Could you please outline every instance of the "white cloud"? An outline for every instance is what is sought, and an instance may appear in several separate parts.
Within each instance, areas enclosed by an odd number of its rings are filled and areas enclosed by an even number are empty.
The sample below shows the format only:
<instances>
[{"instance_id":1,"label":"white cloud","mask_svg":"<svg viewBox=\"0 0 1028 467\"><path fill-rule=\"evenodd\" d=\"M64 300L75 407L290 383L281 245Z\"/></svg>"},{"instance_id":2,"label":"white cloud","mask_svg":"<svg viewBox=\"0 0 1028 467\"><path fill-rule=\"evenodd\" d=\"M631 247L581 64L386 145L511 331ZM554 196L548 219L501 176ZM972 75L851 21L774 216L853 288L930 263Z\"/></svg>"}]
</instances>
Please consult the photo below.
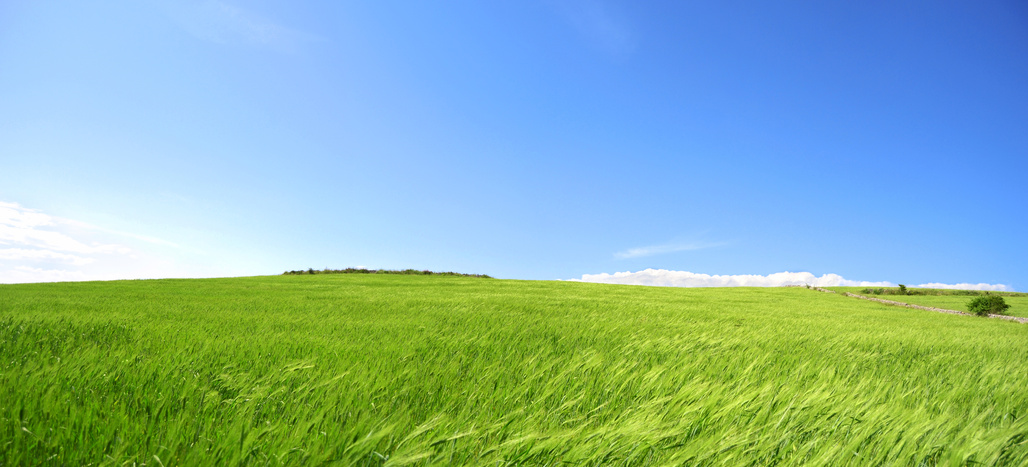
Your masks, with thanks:
<instances>
[{"instance_id":1,"label":"white cloud","mask_svg":"<svg viewBox=\"0 0 1028 467\"><path fill-rule=\"evenodd\" d=\"M53 218L38 211L24 208L18 204L0 201L0 224L14 226L12 227L26 228L49 225L53 224Z\"/></svg>"},{"instance_id":2,"label":"white cloud","mask_svg":"<svg viewBox=\"0 0 1028 467\"><path fill-rule=\"evenodd\" d=\"M696 242L692 243L674 243L633 248L613 254L616 258L623 259L635 258L676 252L697 250L724 245L724 243L711 243Z\"/></svg>"},{"instance_id":3,"label":"white cloud","mask_svg":"<svg viewBox=\"0 0 1028 467\"><path fill-rule=\"evenodd\" d=\"M27 266L17 266L10 269L4 268L0 268L0 283L53 282L95 280L101 279L96 277L91 277L86 273L82 271L36 268Z\"/></svg>"},{"instance_id":4,"label":"white cloud","mask_svg":"<svg viewBox=\"0 0 1028 467\"><path fill-rule=\"evenodd\" d=\"M647 269L637 272L617 272L613 274L585 274L579 279L571 279L572 281L621 284L678 287L774 287L792 285L809 285L822 287L835 286L874 286L885 287L895 285L889 282L876 282L848 280L836 274L826 274L819 277L809 272L783 272L766 275L714 275L659 269Z\"/></svg>"},{"instance_id":5,"label":"white cloud","mask_svg":"<svg viewBox=\"0 0 1028 467\"><path fill-rule=\"evenodd\" d=\"M92 258L88 258L76 255L56 252L48 250L38 249L9 248L7 249L0 249L0 260L53 260L61 262L69 263L73 265L84 265L96 261Z\"/></svg>"},{"instance_id":6,"label":"white cloud","mask_svg":"<svg viewBox=\"0 0 1028 467\"><path fill-rule=\"evenodd\" d=\"M87 244L69 235L77 229L89 228L88 224L63 219L47 215L37 210L25 208L15 203L0 202L0 245L10 245L37 248L52 251L83 254L108 253L128 254L129 249L123 245L95 242Z\"/></svg>"},{"instance_id":7,"label":"white cloud","mask_svg":"<svg viewBox=\"0 0 1028 467\"><path fill-rule=\"evenodd\" d=\"M898 285L887 281L859 281L846 279L836 274L827 274L817 276L809 272L783 272L766 275L714 275L659 269L647 269L637 272L617 272L613 274L602 273L598 274L585 274L579 279L570 279L570 281L618 284L675 287L774 287L796 285L808 285L822 287L842 286L849 287L894 287ZM1004 284L968 283L951 284L935 283L926 283L913 286L920 288L1002 291L1012 291L1010 287Z\"/></svg>"},{"instance_id":8,"label":"white cloud","mask_svg":"<svg viewBox=\"0 0 1028 467\"><path fill-rule=\"evenodd\" d=\"M937 283L918 284L916 287L921 288L946 289L972 290L995 291L1012 291L1012 287L1002 284L997 284L977 283L978 284L965 283L951 284Z\"/></svg>"},{"instance_id":9,"label":"white cloud","mask_svg":"<svg viewBox=\"0 0 1028 467\"><path fill-rule=\"evenodd\" d=\"M55 216L14 203L0 201L0 283L47 282L56 281L130 279L159 277L196 276L176 266L178 262L161 257L171 247L180 252L176 244L162 239L102 228L78 221Z\"/></svg>"}]
</instances>

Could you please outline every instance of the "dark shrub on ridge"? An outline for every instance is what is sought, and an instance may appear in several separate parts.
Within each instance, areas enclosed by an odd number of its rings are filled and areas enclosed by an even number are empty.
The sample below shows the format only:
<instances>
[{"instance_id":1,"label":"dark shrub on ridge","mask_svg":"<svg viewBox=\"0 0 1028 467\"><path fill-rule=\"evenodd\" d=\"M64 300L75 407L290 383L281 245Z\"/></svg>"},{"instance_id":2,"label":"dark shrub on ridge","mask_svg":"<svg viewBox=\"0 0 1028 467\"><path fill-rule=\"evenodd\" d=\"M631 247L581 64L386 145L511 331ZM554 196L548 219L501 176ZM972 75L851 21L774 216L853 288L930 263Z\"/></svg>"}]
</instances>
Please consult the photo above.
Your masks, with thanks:
<instances>
[{"instance_id":1,"label":"dark shrub on ridge","mask_svg":"<svg viewBox=\"0 0 1028 467\"><path fill-rule=\"evenodd\" d=\"M984 295L975 298L968 302L967 306L970 313L980 316L986 316L990 314L1003 314L1010 307L1001 296L993 295Z\"/></svg>"}]
</instances>

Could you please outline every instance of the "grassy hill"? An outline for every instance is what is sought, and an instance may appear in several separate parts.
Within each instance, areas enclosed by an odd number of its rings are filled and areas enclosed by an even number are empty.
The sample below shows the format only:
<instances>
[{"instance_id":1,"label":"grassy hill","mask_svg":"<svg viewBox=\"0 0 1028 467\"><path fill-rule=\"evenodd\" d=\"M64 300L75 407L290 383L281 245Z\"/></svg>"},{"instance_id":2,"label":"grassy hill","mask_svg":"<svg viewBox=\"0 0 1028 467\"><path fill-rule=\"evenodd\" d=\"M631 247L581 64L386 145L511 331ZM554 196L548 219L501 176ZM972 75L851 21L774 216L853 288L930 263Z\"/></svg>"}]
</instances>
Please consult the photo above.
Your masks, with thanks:
<instances>
[{"instance_id":1,"label":"grassy hill","mask_svg":"<svg viewBox=\"0 0 1028 467\"><path fill-rule=\"evenodd\" d=\"M220 279L0 285L0 465L145 463L149 465L322 464L531 464L926 465L1027 465L1028 455L1028 325L898 308L800 288L684 289L435 276L325 274Z\"/></svg>"}]
</instances>

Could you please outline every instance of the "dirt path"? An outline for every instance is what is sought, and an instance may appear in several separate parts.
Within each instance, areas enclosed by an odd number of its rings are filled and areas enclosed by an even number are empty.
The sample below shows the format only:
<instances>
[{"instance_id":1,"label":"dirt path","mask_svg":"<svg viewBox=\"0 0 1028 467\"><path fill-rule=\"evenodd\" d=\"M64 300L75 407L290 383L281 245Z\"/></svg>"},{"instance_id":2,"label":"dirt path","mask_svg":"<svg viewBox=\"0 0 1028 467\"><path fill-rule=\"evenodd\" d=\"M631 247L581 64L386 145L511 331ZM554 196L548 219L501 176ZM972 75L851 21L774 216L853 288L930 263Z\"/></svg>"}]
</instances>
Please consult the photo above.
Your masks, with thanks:
<instances>
[{"instance_id":1,"label":"dirt path","mask_svg":"<svg viewBox=\"0 0 1028 467\"><path fill-rule=\"evenodd\" d=\"M969 313L960 311L933 307L910 304L901 302L860 295L847 292L843 292L842 295L881 303L891 305L937 312L969 316L976 316ZM1028 318L1017 317L993 314L989 314L988 317L1013 321L1021 323L1028 323ZM809 289L827 293L836 293L836 292L818 287L810 286Z\"/></svg>"}]
</instances>

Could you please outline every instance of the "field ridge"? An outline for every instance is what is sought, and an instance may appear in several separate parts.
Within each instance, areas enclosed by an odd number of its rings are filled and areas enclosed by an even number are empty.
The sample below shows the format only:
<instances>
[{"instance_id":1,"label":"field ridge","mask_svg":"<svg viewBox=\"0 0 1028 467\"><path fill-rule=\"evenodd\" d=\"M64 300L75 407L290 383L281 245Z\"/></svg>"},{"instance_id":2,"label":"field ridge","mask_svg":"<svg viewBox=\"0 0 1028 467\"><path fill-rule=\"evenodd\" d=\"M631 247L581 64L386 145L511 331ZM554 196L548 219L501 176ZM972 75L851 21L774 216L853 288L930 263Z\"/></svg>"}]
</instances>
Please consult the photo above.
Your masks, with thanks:
<instances>
[{"instance_id":1,"label":"field ridge","mask_svg":"<svg viewBox=\"0 0 1028 467\"><path fill-rule=\"evenodd\" d=\"M842 292L841 295L871 301L891 305L936 312L968 316L977 316L963 311L914 304L866 296L849 292ZM988 314L987 317L1012 321L1028 324L1028 318L1019 317L995 314ZM826 293L837 293L834 291L818 287L811 286L810 289Z\"/></svg>"}]
</instances>

